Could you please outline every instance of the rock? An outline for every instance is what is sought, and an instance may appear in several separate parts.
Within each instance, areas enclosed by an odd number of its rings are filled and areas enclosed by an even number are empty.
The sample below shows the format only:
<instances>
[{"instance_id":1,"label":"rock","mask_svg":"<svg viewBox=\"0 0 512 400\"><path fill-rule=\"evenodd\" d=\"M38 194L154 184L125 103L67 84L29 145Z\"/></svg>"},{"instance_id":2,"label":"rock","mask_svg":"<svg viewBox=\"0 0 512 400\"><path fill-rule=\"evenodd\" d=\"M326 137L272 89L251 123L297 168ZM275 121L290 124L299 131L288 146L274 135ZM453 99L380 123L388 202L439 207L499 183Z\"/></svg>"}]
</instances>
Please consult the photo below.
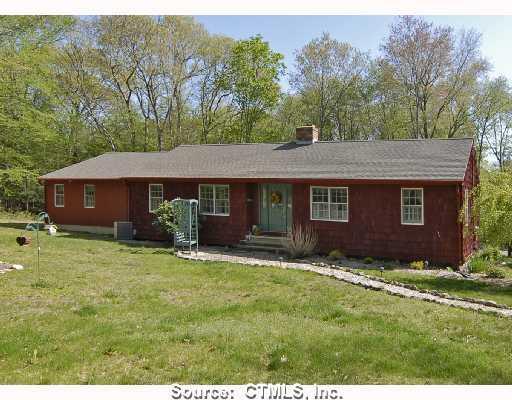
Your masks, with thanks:
<instances>
[{"instance_id":1,"label":"rock","mask_svg":"<svg viewBox=\"0 0 512 400\"><path fill-rule=\"evenodd\" d=\"M21 265L17 264L13 264L12 267L13 269L18 270L22 270L25 268Z\"/></svg>"}]
</instances>

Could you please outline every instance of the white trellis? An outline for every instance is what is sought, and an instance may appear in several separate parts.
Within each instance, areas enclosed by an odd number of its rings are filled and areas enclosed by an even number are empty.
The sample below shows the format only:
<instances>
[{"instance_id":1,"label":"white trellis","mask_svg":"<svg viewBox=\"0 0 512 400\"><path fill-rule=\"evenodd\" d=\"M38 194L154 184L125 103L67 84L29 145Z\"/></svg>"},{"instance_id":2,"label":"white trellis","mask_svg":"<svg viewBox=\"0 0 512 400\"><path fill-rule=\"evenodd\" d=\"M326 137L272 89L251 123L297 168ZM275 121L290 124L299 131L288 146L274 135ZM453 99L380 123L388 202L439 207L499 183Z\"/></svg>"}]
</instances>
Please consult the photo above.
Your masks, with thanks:
<instances>
[{"instance_id":1,"label":"white trellis","mask_svg":"<svg viewBox=\"0 0 512 400\"><path fill-rule=\"evenodd\" d=\"M194 199L182 199L178 198L171 201L175 215L177 228L174 237L174 245L178 250L179 248L186 249L191 252L194 247L197 254L198 249L198 201Z\"/></svg>"}]
</instances>

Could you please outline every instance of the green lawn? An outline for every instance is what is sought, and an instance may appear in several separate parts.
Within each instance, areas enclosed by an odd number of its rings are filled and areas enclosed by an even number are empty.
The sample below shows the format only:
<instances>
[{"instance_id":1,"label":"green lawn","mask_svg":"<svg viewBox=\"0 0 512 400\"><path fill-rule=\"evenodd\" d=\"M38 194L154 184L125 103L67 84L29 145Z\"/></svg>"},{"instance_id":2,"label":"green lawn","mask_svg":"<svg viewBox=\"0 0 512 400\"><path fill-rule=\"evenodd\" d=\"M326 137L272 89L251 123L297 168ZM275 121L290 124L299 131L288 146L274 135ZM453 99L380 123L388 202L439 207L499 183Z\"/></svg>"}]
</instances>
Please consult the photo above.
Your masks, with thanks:
<instances>
[{"instance_id":1,"label":"green lawn","mask_svg":"<svg viewBox=\"0 0 512 400\"><path fill-rule=\"evenodd\" d=\"M310 273L218 263L187 262L171 256L162 249L131 247L91 235L60 234L52 238L43 235L42 272L46 285L34 286L33 266L35 246L19 248L14 241L20 230L11 224L0 222L0 260L24 264L30 268L0 275L0 383L218 383L281 382L366 384L385 383L512 383L512 320L383 294Z\"/></svg>"},{"instance_id":2,"label":"green lawn","mask_svg":"<svg viewBox=\"0 0 512 400\"><path fill-rule=\"evenodd\" d=\"M434 290L448 293L457 296L484 299L507 305L512 307L512 286L501 286L493 283L487 282L447 278L438 278L434 276L395 270L396 271L384 271L383 275L379 271L373 270L365 270L363 273L409 284L413 284L422 289Z\"/></svg>"}]
</instances>

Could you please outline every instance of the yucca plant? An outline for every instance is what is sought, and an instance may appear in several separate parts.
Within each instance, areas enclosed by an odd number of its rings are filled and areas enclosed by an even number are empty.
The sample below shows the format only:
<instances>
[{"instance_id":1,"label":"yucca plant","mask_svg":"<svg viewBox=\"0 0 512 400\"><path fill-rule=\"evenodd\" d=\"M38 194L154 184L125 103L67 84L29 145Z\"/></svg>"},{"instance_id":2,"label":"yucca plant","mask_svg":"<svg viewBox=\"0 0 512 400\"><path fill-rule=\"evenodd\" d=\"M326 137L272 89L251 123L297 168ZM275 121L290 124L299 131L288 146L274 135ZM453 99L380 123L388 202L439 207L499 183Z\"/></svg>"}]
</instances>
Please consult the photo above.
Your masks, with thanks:
<instances>
[{"instance_id":1,"label":"yucca plant","mask_svg":"<svg viewBox=\"0 0 512 400\"><path fill-rule=\"evenodd\" d=\"M311 226L303 226L298 224L293 226L291 231L288 234L285 240L283 240L283 246L292 258L301 258L313 254L318 242L318 235Z\"/></svg>"}]
</instances>

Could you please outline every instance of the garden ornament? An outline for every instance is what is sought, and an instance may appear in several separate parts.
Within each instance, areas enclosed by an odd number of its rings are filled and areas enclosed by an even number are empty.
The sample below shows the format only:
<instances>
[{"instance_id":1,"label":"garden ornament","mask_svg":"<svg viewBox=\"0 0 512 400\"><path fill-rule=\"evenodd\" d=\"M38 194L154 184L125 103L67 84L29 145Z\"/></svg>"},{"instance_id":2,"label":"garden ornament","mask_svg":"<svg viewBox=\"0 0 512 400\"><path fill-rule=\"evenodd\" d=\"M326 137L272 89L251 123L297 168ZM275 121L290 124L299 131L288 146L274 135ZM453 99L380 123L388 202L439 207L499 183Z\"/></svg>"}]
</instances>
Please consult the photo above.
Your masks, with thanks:
<instances>
[{"instance_id":1,"label":"garden ornament","mask_svg":"<svg viewBox=\"0 0 512 400\"><path fill-rule=\"evenodd\" d=\"M40 212L36 217L35 222L28 223L25 227L23 233L28 232L33 232L35 231L37 247L37 265L36 263L37 281L41 280L40 279L40 252L41 250L39 238L39 230L41 229L41 225L46 226L44 225L50 224L48 234L52 236L56 233L56 229L54 225L51 225L50 216L45 212ZM26 246L30 245L32 241L31 237L24 234L16 238L16 242L21 246ZM50 229L53 229L54 233L50 233Z\"/></svg>"}]
</instances>

